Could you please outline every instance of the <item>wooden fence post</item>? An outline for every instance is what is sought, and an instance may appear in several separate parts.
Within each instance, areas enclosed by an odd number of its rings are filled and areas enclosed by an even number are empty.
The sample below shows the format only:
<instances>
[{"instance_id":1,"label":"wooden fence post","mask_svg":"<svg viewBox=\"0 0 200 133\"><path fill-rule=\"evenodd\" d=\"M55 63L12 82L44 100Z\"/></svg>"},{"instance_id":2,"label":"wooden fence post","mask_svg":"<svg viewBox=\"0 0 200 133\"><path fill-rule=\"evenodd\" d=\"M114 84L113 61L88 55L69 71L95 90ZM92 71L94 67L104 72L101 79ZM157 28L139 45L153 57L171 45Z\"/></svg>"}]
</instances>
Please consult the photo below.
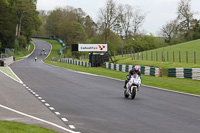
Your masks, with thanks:
<instances>
[{"instance_id":1,"label":"wooden fence post","mask_svg":"<svg viewBox=\"0 0 200 133\"><path fill-rule=\"evenodd\" d=\"M174 52L173 50L173 63L175 61Z\"/></svg>"},{"instance_id":2,"label":"wooden fence post","mask_svg":"<svg viewBox=\"0 0 200 133\"><path fill-rule=\"evenodd\" d=\"M158 55L156 50L156 61L158 61Z\"/></svg>"},{"instance_id":3,"label":"wooden fence post","mask_svg":"<svg viewBox=\"0 0 200 133\"><path fill-rule=\"evenodd\" d=\"M148 60L148 53L146 51L146 60Z\"/></svg>"},{"instance_id":4,"label":"wooden fence post","mask_svg":"<svg viewBox=\"0 0 200 133\"><path fill-rule=\"evenodd\" d=\"M168 51L167 52L167 62L169 62L169 58Z\"/></svg>"},{"instance_id":5,"label":"wooden fence post","mask_svg":"<svg viewBox=\"0 0 200 133\"><path fill-rule=\"evenodd\" d=\"M143 51L142 53L142 61L143 59Z\"/></svg>"},{"instance_id":6,"label":"wooden fence post","mask_svg":"<svg viewBox=\"0 0 200 133\"><path fill-rule=\"evenodd\" d=\"M186 51L186 63L188 63L188 51Z\"/></svg>"},{"instance_id":7,"label":"wooden fence post","mask_svg":"<svg viewBox=\"0 0 200 133\"><path fill-rule=\"evenodd\" d=\"M194 64L196 64L196 51L194 51Z\"/></svg>"},{"instance_id":8,"label":"wooden fence post","mask_svg":"<svg viewBox=\"0 0 200 133\"><path fill-rule=\"evenodd\" d=\"M179 63L181 63L181 52L179 50Z\"/></svg>"}]
</instances>

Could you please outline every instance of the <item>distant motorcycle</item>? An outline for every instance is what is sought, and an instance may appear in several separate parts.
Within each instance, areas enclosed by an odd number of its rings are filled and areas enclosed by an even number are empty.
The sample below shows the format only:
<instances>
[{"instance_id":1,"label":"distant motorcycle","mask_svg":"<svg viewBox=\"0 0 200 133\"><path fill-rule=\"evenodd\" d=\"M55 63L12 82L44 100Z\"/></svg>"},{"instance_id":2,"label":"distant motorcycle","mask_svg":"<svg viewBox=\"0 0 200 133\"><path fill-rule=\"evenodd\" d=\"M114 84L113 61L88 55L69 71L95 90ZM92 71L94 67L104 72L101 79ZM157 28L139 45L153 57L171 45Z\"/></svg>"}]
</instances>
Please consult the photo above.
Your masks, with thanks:
<instances>
[{"instance_id":1,"label":"distant motorcycle","mask_svg":"<svg viewBox=\"0 0 200 133\"><path fill-rule=\"evenodd\" d=\"M134 99L136 95L136 92L139 91L139 88L141 84L141 77L137 74L133 74L135 75L132 75L129 81L126 85L126 89L124 91L124 96L125 98L129 98L130 97L132 99ZM127 78L130 78L128 76L127 74Z\"/></svg>"}]
</instances>

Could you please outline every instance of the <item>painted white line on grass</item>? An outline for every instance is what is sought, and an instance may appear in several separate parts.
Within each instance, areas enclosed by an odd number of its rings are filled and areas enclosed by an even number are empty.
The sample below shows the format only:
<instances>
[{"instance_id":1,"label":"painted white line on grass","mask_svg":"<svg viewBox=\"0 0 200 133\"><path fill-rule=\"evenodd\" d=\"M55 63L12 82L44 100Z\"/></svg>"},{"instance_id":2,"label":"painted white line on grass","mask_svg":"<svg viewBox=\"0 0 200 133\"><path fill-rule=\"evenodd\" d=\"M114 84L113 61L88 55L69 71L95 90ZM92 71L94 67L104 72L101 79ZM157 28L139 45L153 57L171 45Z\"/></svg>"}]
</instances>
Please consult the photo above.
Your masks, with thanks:
<instances>
[{"instance_id":1,"label":"painted white line on grass","mask_svg":"<svg viewBox=\"0 0 200 133\"><path fill-rule=\"evenodd\" d=\"M65 122L69 121L65 118L60 118Z\"/></svg>"},{"instance_id":2,"label":"painted white line on grass","mask_svg":"<svg viewBox=\"0 0 200 133\"><path fill-rule=\"evenodd\" d=\"M58 128L68 132L71 133L79 133L74 131L73 131L61 126L51 122L41 119L31 115L26 114L16 110L10 108L2 105L0 103L0 107L2 107L3 108L11 111L24 116L37 120L48 124Z\"/></svg>"},{"instance_id":3,"label":"painted white line on grass","mask_svg":"<svg viewBox=\"0 0 200 133\"><path fill-rule=\"evenodd\" d=\"M15 80L18 82L22 84L23 84L22 80L16 75L10 67L8 67L9 69L13 74L19 81Z\"/></svg>"},{"instance_id":4,"label":"painted white line on grass","mask_svg":"<svg viewBox=\"0 0 200 133\"><path fill-rule=\"evenodd\" d=\"M1 72L15 81L21 84L23 84L23 82L19 80L19 81L15 79L9 75L4 72L0 70L0 72Z\"/></svg>"}]
</instances>

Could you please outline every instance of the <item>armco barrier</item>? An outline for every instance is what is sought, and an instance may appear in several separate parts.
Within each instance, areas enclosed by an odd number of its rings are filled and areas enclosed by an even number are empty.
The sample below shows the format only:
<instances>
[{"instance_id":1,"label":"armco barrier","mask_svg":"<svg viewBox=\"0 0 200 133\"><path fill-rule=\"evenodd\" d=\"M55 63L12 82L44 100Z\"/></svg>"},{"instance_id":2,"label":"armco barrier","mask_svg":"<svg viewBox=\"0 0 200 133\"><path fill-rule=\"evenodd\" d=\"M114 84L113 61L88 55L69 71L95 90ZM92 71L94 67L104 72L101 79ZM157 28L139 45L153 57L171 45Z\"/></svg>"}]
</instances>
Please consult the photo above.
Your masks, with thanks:
<instances>
[{"instance_id":1,"label":"armco barrier","mask_svg":"<svg viewBox=\"0 0 200 133\"><path fill-rule=\"evenodd\" d=\"M3 59L0 59L0 66L8 66L14 62L13 56L9 57Z\"/></svg>"},{"instance_id":2,"label":"armco barrier","mask_svg":"<svg viewBox=\"0 0 200 133\"><path fill-rule=\"evenodd\" d=\"M65 63L71 64L84 66L87 67L91 67L91 63L82 61L74 60L70 58L62 58L61 57L60 62ZM55 57L53 57L53 61L57 61Z\"/></svg>"},{"instance_id":3,"label":"armco barrier","mask_svg":"<svg viewBox=\"0 0 200 133\"><path fill-rule=\"evenodd\" d=\"M163 76L162 75L162 70L161 68L157 68L145 66L137 66L140 68L141 74L149 75L159 77ZM105 64L105 68L111 69L113 70L125 72L129 72L134 66L135 65L126 65L118 64L110 63L106 62Z\"/></svg>"},{"instance_id":4,"label":"armco barrier","mask_svg":"<svg viewBox=\"0 0 200 133\"><path fill-rule=\"evenodd\" d=\"M181 78L193 79L200 80L200 68L169 68L168 71L168 77L172 77Z\"/></svg>"}]
</instances>

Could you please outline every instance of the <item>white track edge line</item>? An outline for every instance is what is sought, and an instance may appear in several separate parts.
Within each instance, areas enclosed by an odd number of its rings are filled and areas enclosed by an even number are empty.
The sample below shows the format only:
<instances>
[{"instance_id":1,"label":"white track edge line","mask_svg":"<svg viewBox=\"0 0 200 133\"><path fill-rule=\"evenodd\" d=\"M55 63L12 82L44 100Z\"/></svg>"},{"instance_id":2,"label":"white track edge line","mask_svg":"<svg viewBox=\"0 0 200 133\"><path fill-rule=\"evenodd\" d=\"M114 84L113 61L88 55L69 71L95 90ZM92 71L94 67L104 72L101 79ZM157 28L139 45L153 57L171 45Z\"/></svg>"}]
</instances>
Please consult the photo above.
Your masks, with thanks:
<instances>
[{"instance_id":1,"label":"white track edge line","mask_svg":"<svg viewBox=\"0 0 200 133\"><path fill-rule=\"evenodd\" d=\"M21 84L23 84L23 83L20 79L19 81L15 79L6 73L1 70L0 71L1 72L10 78L17 82Z\"/></svg>"},{"instance_id":2,"label":"white track edge line","mask_svg":"<svg viewBox=\"0 0 200 133\"><path fill-rule=\"evenodd\" d=\"M61 126L51 122L38 118L34 116L29 115L16 110L10 108L2 105L0 103L0 107L4 108L5 109L9 110L18 114L31 118L45 123L52 125L65 131L67 131L71 133L77 133L77 132L70 130Z\"/></svg>"}]
</instances>

